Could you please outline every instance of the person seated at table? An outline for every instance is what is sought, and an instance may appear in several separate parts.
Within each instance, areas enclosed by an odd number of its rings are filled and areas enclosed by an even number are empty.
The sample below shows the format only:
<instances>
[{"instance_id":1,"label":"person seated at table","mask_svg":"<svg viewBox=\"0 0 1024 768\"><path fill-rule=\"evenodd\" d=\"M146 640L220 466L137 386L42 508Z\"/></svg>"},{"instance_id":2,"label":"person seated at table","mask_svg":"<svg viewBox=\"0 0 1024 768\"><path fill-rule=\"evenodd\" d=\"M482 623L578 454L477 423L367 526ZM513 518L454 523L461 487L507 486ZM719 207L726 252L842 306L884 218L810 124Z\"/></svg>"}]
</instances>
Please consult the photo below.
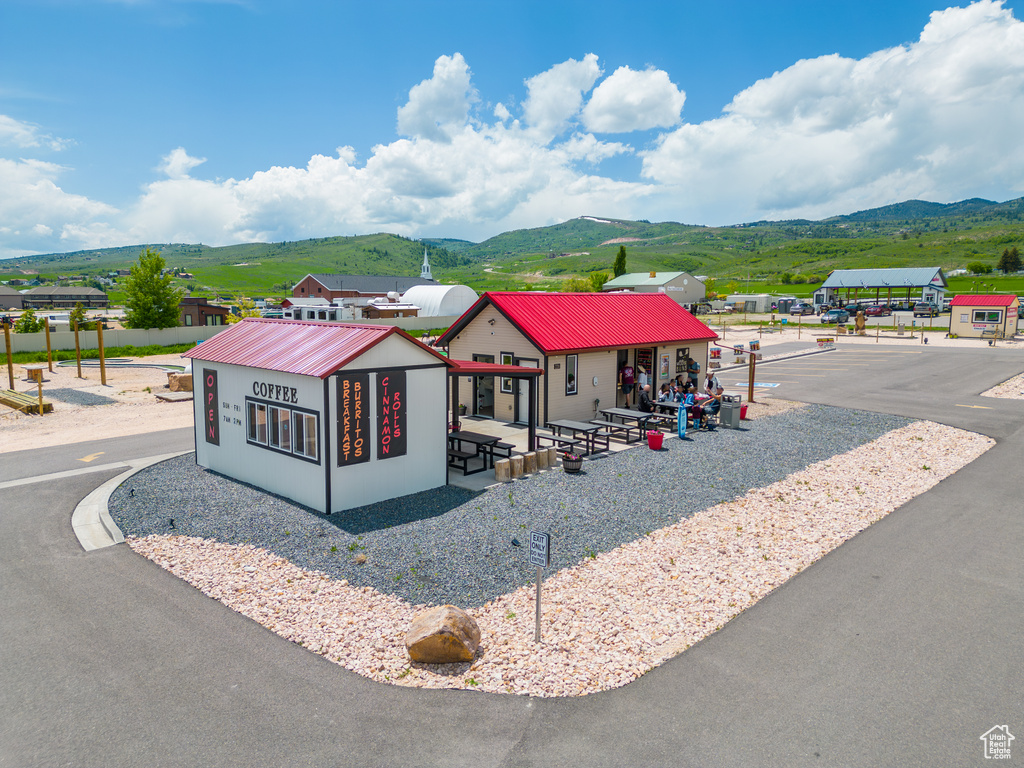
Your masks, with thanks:
<instances>
[{"instance_id":1,"label":"person seated at table","mask_svg":"<svg viewBox=\"0 0 1024 768\"><path fill-rule=\"evenodd\" d=\"M673 397L669 383L663 383L659 391L657 398L658 405L657 410L662 413L669 413L673 410L668 407L660 406L661 403L673 402Z\"/></svg>"},{"instance_id":2,"label":"person seated at table","mask_svg":"<svg viewBox=\"0 0 1024 768\"><path fill-rule=\"evenodd\" d=\"M651 389L649 384L646 384L641 391L638 402L638 410L644 413L654 413L654 403L651 398L650 393Z\"/></svg>"},{"instance_id":3,"label":"person seated at table","mask_svg":"<svg viewBox=\"0 0 1024 768\"><path fill-rule=\"evenodd\" d=\"M687 413L694 426L698 426L701 418L701 406L698 402L697 386L691 385L681 401L681 409Z\"/></svg>"},{"instance_id":4,"label":"person seated at table","mask_svg":"<svg viewBox=\"0 0 1024 768\"><path fill-rule=\"evenodd\" d=\"M724 388L718 387L715 393L709 398L704 401L701 406L701 415L700 430L706 430L713 429L709 424L709 418L720 412L722 397L724 394Z\"/></svg>"}]
</instances>

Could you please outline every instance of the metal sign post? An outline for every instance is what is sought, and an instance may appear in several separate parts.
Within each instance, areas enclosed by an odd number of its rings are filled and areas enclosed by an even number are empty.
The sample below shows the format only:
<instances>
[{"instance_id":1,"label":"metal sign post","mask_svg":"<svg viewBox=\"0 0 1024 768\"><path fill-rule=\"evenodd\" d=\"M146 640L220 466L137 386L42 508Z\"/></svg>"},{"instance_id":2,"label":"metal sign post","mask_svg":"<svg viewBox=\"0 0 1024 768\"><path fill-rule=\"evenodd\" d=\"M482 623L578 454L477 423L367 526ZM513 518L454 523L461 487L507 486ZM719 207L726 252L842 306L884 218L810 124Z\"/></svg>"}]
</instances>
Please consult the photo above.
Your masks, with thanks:
<instances>
[{"instance_id":1,"label":"metal sign post","mask_svg":"<svg viewBox=\"0 0 1024 768\"><path fill-rule=\"evenodd\" d=\"M541 621L541 589L543 569L550 564L550 535L544 532L530 531L530 562L537 568L536 577L537 585L536 604L535 643L540 643L541 639L540 625Z\"/></svg>"}]
</instances>

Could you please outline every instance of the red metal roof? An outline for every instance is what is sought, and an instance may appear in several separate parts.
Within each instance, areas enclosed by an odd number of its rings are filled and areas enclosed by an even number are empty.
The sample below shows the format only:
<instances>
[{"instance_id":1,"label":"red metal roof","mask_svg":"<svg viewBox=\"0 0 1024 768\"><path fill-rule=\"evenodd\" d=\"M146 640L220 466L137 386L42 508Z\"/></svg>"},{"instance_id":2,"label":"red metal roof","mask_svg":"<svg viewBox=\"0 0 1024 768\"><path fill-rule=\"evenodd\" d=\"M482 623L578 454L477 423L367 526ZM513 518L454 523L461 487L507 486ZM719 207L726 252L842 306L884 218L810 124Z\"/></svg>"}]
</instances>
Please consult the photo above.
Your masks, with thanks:
<instances>
[{"instance_id":1,"label":"red metal roof","mask_svg":"<svg viewBox=\"0 0 1024 768\"><path fill-rule=\"evenodd\" d=\"M1013 295L956 295L950 302L950 306L1000 306L1007 307L1012 306L1017 297Z\"/></svg>"},{"instance_id":2,"label":"red metal roof","mask_svg":"<svg viewBox=\"0 0 1024 768\"><path fill-rule=\"evenodd\" d=\"M546 354L568 351L628 347L714 340L719 336L675 301L663 293L569 293L487 292L439 339L438 344L445 344L465 327L488 303L492 304L526 335Z\"/></svg>"},{"instance_id":3,"label":"red metal roof","mask_svg":"<svg viewBox=\"0 0 1024 768\"><path fill-rule=\"evenodd\" d=\"M394 326L361 325L246 318L198 345L183 355L193 359L317 377L323 379L396 332L450 366L447 359Z\"/></svg>"}]
</instances>

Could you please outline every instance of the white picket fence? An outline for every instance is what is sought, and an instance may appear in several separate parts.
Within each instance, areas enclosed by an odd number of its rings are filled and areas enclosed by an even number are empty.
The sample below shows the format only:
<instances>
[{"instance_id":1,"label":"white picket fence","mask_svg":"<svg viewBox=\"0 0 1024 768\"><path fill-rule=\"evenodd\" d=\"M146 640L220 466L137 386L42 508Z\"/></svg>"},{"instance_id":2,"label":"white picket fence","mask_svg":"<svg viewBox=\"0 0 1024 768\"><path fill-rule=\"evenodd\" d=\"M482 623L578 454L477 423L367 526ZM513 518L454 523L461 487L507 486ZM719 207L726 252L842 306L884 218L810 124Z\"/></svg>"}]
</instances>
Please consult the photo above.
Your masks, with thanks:
<instances>
[{"instance_id":1,"label":"white picket fence","mask_svg":"<svg viewBox=\"0 0 1024 768\"><path fill-rule=\"evenodd\" d=\"M192 326L163 329L104 330L103 335L105 348L131 345L138 347L153 345L164 346L205 341L229 326ZM398 326L417 338L425 330L448 327L457 320L457 316L446 317L415 317L371 320L342 324L352 324ZM46 336L45 332L31 334L11 333L12 352L46 351ZM50 332L52 350L75 350L75 335L73 331ZM79 331L80 349L98 349L97 331Z\"/></svg>"}]
</instances>

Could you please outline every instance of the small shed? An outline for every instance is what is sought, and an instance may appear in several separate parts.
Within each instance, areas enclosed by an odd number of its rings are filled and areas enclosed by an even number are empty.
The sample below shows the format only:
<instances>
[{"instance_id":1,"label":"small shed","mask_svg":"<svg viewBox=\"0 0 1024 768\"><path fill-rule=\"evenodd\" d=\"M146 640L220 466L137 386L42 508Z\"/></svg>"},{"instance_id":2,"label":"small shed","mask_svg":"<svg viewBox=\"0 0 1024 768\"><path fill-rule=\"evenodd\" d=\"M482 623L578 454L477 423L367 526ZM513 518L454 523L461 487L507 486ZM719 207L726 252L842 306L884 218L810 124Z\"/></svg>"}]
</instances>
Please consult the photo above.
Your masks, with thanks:
<instances>
[{"instance_id":1,"label":"small shed","mask_svg":"<svg viewBox=\"0 0 1024 768\"><path fill-rule=\"evenodd\" d=\"M678 271L658 272L653 271L648 273L628 273L606 281L601 290L607 292L627 291L638 293L664 293L681 305L689 305L704 301L706 297L705 285L701 280L685 272Z\"/></svg>"},{"instance_id":2,"label":"small shed","mask_svg":"<svg viewBox=\"0 0 1024 768\"><path fill-rule=\"evenodd\" d=\"M277 494L323 513L336 512L445 485L447 481L446 410L447 373L453 363L397 328L371 325L347 325L249 318L243 320L189 351L195 379L196 461L201 466Z\"/></svg>"},{"instance_id":3,"label":"small shed","mask_svg":"<svg viewBox=\"0 0 1024 768\"><path fill-rule=\"evenodd\" d=\"M1019 300L1016 295L957 295L950 302L950 333L963 337L981 338L991 336L1000 338L1011 337L1016 334L1018 318Z\"/></svg>"}]
</instances>

